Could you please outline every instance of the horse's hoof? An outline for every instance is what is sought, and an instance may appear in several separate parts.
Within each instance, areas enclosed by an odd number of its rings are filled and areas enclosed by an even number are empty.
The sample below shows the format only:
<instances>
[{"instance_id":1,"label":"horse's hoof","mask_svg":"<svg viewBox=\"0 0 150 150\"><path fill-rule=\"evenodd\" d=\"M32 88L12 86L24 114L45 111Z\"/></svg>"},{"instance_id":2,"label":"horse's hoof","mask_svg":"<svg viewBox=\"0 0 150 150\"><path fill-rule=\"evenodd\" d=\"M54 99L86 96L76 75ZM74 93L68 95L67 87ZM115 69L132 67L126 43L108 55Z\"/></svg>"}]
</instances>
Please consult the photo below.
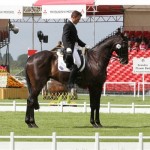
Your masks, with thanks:
<instances>
[{"instance_id":1,"label":"horse's hoof","mask_svg":"<svg viewBox=\"0 0 150 150\"><path fill-rule=\"evenodd\" d=\"M38 128L38 127L35 123L31 123L33 129L34 128Z\"/></svg>"},{"instance_id":2,"label":"horse's hoof","mask_svg":"<svg viewBox=\"0 0 150 150\"><path fill-rule=\"evenodd\" d=\"M35 111L36 110L40 109L39 103L35 103L34 106Z\"/></svg>"},{"instance_id":3,"label":"horse's hoof","mask_svg":"<svg viewBox=\"0 0 150 150\"><path fill-rule=\"evenodd\" d=\"M96 123L96 124L98 128L102 128L103 127L101 123L100 122Z\"/></svg>"},{"instance_id":4,"label":"horse's hoof","mask_svg":"<svg viewBox=\"0 0 150 150\"><path fill-rule=\"evenodd\" d=\"M96 123L92 123L92 125L94 128L98 128L97 124Z\"/></svg>"},{"instance_id":5,"label":"horse's hoof","mask_svg":"<svg viewBox=\"0 0 150 150\"><path fill-rule=\"evenodd\" d=\"M38 128L38 126L34 123L30 123L26 125L28 125L28 128Z\"/></svg>"},{"instance_id":6,"label":"horse's hoof","mask_svg":"<svg viewBox=\"0 0 150 150\"><path fill-rule=\"evenodd\" d=\"M32 128L32 125L31 124L27 124L28 126L28 128Z\"/></svg>"}]
</instances>

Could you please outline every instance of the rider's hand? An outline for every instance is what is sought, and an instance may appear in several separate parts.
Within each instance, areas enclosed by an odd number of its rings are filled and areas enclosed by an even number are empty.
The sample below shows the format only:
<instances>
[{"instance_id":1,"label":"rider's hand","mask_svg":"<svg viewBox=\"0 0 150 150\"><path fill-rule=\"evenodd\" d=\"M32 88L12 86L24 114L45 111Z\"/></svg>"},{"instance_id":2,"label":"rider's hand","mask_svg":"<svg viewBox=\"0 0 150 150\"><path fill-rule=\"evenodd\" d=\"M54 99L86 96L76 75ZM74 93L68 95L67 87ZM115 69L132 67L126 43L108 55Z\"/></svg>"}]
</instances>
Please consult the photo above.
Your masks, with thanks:
<instances>
[{"instance_id":1,"label":"rider's hand","mask_svg":"<svg viewBox=\"0 0 150 150\"><path fill-rule=\"evenodd\" d=\"M67 48L66 51L68 54L71 53L72 53L72 49L71 48Z\"/></svg>"}]
</instances>

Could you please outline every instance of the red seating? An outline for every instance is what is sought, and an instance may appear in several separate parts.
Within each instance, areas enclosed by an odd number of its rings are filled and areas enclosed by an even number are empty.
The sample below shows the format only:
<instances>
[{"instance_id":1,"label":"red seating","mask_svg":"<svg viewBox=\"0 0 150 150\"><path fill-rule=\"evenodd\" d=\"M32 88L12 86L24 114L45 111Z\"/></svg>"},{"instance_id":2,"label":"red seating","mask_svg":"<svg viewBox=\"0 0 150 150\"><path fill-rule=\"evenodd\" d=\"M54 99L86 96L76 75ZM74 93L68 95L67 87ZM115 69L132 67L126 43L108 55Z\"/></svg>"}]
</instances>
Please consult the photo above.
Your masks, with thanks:
<instances>
[{"instance_id":1,"label":"red seating","mask_svg":"<svg viewBox=\"0 0 150 150\"><path fill-rule=\"evenodd\" d=\"M141 35L143 35L142 31L135 31L135 36L137 37Z\"/></svg>"},{"instance_id":2,"label":"red seating","mask_svg":"<svg viewBox=\"0 0 150 150\"><path fill-rule=\"evenodd\" d=\"M129 52L129 63L126 65L122 65L118 62L120 61L110 61L110 62L107 69L107 78L106 82L136 82L136 87L138 82L142 82L142 75L140 74L133 74L132 69L133 71L133 66L132 68L133 62L133 57L138 57L138 58L142 57L146 58L150 56L150 49L146 51L133 52L135 51L133 51ZM129 88L129 85L125 84L121 87L122 91L133 91L133 88ZM113 91L114 89L112 86L114 86L115 85L110 84L106 89L108 91ZM150 82L150 74L146 74L145 77L145 82ZM120 91L120 86L116 84L115 87L115 90L116 89ZM150 84L149 86L145 86L145 88L150 89Z\"/></svg>"}]
</instances>

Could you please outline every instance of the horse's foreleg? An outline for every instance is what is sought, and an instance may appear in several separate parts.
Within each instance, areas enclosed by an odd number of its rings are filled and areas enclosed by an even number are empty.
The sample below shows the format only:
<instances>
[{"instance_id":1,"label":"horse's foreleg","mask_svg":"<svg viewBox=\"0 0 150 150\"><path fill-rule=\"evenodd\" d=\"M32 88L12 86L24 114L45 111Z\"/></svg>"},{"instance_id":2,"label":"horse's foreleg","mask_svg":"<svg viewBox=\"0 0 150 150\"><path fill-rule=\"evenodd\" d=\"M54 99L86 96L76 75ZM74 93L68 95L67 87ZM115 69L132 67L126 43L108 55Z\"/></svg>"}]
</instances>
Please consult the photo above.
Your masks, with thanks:
<instances>
[{"instance_id":1,"label":"horse's foreleg","mask_svg":"<svg viewBox=\"0 0 150 150\"><path fill-rule=\"evenodd\" d=\"M95 109L91 106L90 105L91 109L90 122L94 127L95 123L94 118L94 114L95 110L94 112Z\"/></svg>"},{"instance_id":2,"label":"horse's foreleg","mask_svg":"<svg viewBox=\"0 0 150 150\"><path fill-rule=\"evenodd\" d=\"M100 121L99 113L100 109L100 102L102 90L102 86L101 85L100 89L96 90L95 95L96 104L95 107L96 111L95 114L96 112L95 117L95 123L96 123L98 127L102 127L102 123L101 125Z\"/></svg>"},{"instance_id":3,"label":"horse's foreleg","mask_svg":"<svg viewBox=\"0 0 150 150\"><path fill-rule=\"evenodd\" d=\"M90 119L90 123L91 123L93 127L97 127L97 126L94 119L95 113L95 106L93 101L94 99L93 100L94 95L94 91L93 88L89 88L90 98L90 104L91 112Z\"/></svg>"},{"instance_id":4,"label":"horse's foreleg","mask_svg":"<svg viewBox=\"0 0 150 150\"><path fill-rule=\"evenodd\" d=\"M89 87L90 97L90 101L91 113L90 122L93 126L94 127L102 127L101 122L100 124L99 114L100 104L101 90L99 88L91 87L90 89Z\"/></svg>"},{"instance_id":5,"label":"horse's foreleg","mask_svg":"<svg viewBox=\"0 0 150 150\"><path fill-rule=\"evenodd\" d=\"M100 119L99 115L99 111L100 107L99 107L97 108L96 109L95 122L98 127L102 127L101 122L100 124L100 120L99 117Z\"/></svg>"}]
</instances>

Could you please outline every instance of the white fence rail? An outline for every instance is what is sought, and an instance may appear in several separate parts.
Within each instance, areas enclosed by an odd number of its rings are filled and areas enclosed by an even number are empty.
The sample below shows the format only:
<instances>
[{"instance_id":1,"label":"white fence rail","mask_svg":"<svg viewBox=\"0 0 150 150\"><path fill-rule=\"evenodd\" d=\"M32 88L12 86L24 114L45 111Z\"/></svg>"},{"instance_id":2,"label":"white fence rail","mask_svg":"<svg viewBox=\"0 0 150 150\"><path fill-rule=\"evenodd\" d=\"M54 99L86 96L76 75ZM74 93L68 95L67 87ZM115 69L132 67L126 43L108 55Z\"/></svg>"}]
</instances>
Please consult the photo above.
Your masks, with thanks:
<instances>
[{"instance_id":1,"label":"white fence rail","mask_svg":"<svg viewBox=\"0 0 150 150\"><path fill-rule=\"evenodd\" d=\"M143 82L145 83L141 82L122 82L124 81L120 82L119 81L117 82L105 82L103 87L103 91L102 92L103 96L105 96L110 93L112 94L110 95L113 95L118 92L118 93L122 94L123 96L123 91L122 92L120 90L119 92L116 90L115 91L115 86L122 85L129 85L129 87L133 90L128 90L132 93L129 94L134 96L132 97L137 97L135 96L139 97L140 95L140 87L142 84L142 91L141 95L143 95L145 91L145 90L144 86L146 85L150 85L150 82ZM107 86L109 86L110 84L113 88L114 86L114 91L110 92L109 89L107 92ZM88 90L82 89L78 90L81 91L78 93L82 94L80 93L84 94L82 93L88 93ZM124 87L121 87L122 89L123 90L123 88ZM149 95L148 92L147 95ZM137 92L137 96L136 94Z\"/></svg>"},{"instance_id":2,"label":"white fence rail","mask_svg":"<svg viewBox=\"0 0 150 150\"><path fill-rule=\"evenodd\" d=\"M141 82L138 82L138 87L137 92L138 90L137 95L139 98L140 94L140 86L142 86L142 93L143 95L145 91L144 88L145 90L144 86L146 85L150 85L150 82L143 82L145 83Z\"/></svg>"},{"instance_id":3,"label":"white fence rail","mask_svg":"<svg viewBox=\"0 0 150 150\"><path fill-rule=\"evenodd\" d=\"M25 144L21 146L21 149L25 150L26 144L25 139L28 139L29 142L29 139L46 139L50 140L49 145L50 146L46 146L48 147L44 149L42 146L36 149L56 150L60 150L59 149L57 146L59 142L57 142L57 139L70 139L68 140L75 139L91 139L89 140L93 139L95 141L93 142L92 143L92 150L101 150L105 149L105 150L110 148L110 146L107 142L100 142L100 140L111 140L113 139L114 141L119 139L120 140L127 140L132 141L130 140L135 140L138 142L135 142L136 146L134 144L134 150L149 150L145 147L144 149L144 139L149 140L150 140L150 136L143 136L143 133L139 133L139 136L100 136L99 133L95 133L95 136L57 136L55 132L53 132L51 136L16 136L15 137L14 132L10 132L10 135L8 136L0 136L0 140L3 139L10 139L8 140L10 141L5 143L8 147L8 143L9 143L9 149L7 148L7 150L17 150L19 149L15 144L17 145L18 142L14 141L17 139L22 139L23 142L21 142L20 143ZM81 142L68 142L67 141L68 147L70 150L71 143L75 143L76 144ZM83 142L84 144L84 148L87 150L88 150L88 147L86 149L86 143L88 145L89 142ZM63 146L66 144L61 144L61 150L65 149L64 148ZM0 141L0 147L4 150L3 147ZM122 149L127 149L129 150L131 148L127 147ZM102 147L101 143L107 143L103 146ZM29 149L28 147L28 150L33 149L31 145ZM147 146L149 149L150 143L148 142L145 143L149 143L149 146ZM47 143L45 142L38 142L41 143ZM116 143L114 142L108 142L111 143ZM63 143L67 143L65 142L60 142ZM126 142L129 143L133 143L131 142ZM111 146L111 150L113 149ZM80 150L82 148L81 146ZM79 148L75 149L77 150ZM117 146L116 149L117 150ZM33 140L32 141L33 143Z\"/></svg>"},{"instance_id":4,"label":"white fence rail","mask_svg":"<svg viewBox=\"0 0 150 150\"><path fill-rule=\"evenodd\" d=\"M106 91L107 93L106 86L110 84L113 85L120 85L124 84L129 85L132 87L133 87L133 95L135 98L136 94L136 82L105 82L103 88L103 95L106 96Z\"/></svg>"},{"instance_id":5,"label":"white fence rail","mask_svg":"<svg viewBox=\"0 0 150 150\"><path fill-rule=\"evenodd\" d=\"M135 103L129 104L112 104L109 102L106 104L101 104L100 107L100 112L107 113L133 113L131 114L138 113L150 113L150 105L136 105ZM90 104L88 104L85 102L82 104L66 104L62 102L63 103L58 104L42 103L40 103L40 109L37 111L44 112L84 112L82 113L90 112ZM12 102L0 102L0 111L26 111L26 103L21 103L14 101ZM56 106L53 106L54 105Z\"/></svg>"}]
</instances>

